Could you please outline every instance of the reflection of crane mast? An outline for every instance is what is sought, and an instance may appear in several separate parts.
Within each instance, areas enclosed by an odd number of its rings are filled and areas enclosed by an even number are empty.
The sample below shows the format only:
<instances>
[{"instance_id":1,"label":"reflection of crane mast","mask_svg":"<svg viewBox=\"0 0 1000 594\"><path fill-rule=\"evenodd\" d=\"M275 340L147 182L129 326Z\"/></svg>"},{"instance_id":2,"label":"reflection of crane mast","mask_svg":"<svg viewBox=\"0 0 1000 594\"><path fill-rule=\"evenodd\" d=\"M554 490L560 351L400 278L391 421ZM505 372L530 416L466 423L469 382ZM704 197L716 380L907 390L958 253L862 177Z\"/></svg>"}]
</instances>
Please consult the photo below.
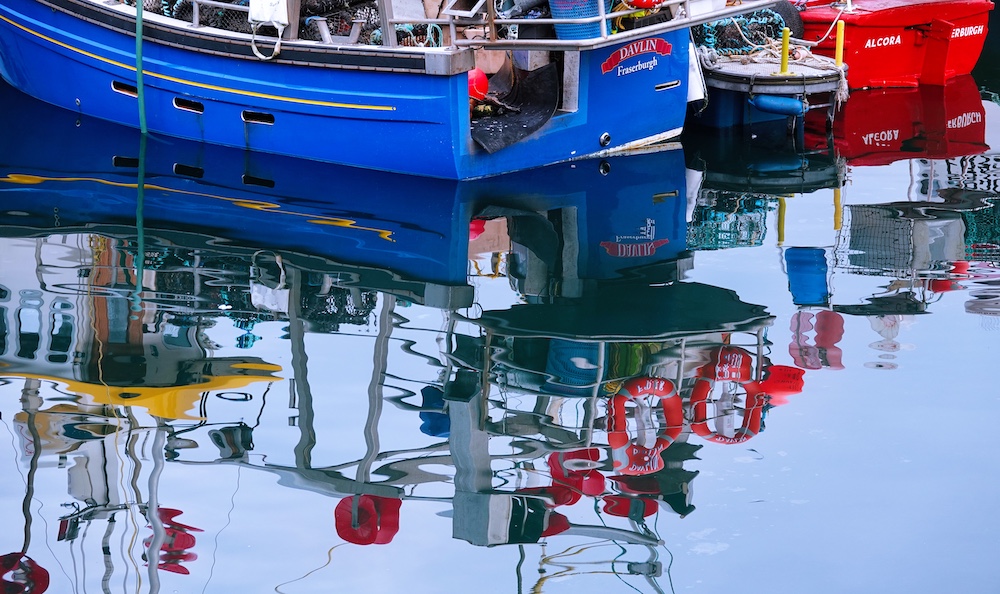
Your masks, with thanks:
<instances>
[{"instance_id":1,"label":"reflection of crane mast","mask_svg":"<svg viewBox=\"0 0 1000 594\"><path fill-rule=\"evenodd\" d=\"M28 471L25 481L25 493L22 503L22 513L24 520L24 530L21 551L0 556L0 585L4 585L4 592L24 592L28 594L41 594L47 589L49 582L48 572L27 555L30 546L32 521L30 505L34 497L34 483L41 452L40 434L36 424L36 418L41 401L38 393L41 383L36 379L26 379L20 398L22 409L27 414L27 428L31 436L33 447L30 458ZM13 582L2 577L9 573Z\"/></svg>"},{"instance_id":2,"label":"reflection of crane mast","mask_svg":"<svg viewBox=\"0 0 1000 594\"><path fill-rule=\"evenodd\" d=\"M616 561L595 561L577 560L572 563L565 559L596 549L615 548L622 550L613 540L582 545L574 545L559 553L551 554L545 553L546 543L541 543L542 551L538 563L537 572L541 575L529 591L533 594L541 594L546 583L551 580L579 575L593 575L608 574L620 577L620 572L615 569ZM663 594L664 591L656 580L662 573L662 566L656 546L646 545L650 556L646 561L636 562L626 562L628 575L641 575L657 594ZM521 561L518 565L518 593L522 593L520 569L524 558L523 545L520 545ZM579 569L584 566L595 566L611 564L611 570L596 569L587 571ZM553 573L549 570L550 565L561 569ZM638 531L639 527L634 521L633 526Z\"/></svg>"},{"instance_id":3,"label":"reflection of crane mast","mask_svg":"<svg viewBox=\"0 0 1000 594\"><path fill-rule=\"evenodd\" d=\"M368 413L365 432L366 453L360 460L321 468L312 467L309 452L315 441L314 417L311 392L306 376L307 356L304 346L305 329L296 310L299 301L296 297L297 276L290 269L288 276L290 288L289 327L295 375L294 386L300 438L295 450L295 468L266 463L262 469L281 475L283 483L332 495L351 495L352 526L357 527L362 495L404 500L411 499L442 500L404 493L403 485L437 482L447 478L420 468L431 465L451 465L454 469L455 494L451 501L455 507L455 535L475 542L482 537L483 505L500 505L510 494L493 492L491 460L537 457L543 450L542 444L522 443L519 451L512 454L490 454L486 411L487 387L468 369L448 370L445 391L451 433L447 443L413 451L421 457L391 461L378 468L379 474L390 477L388 481L370 482L375 462L398 457L406 452L380 452L377 423L381 414L391 332L394 326L393 298L385 294L378 318L372 372L368 390ZM657 537L622 529L600 526L573 526L569 533L652 545L660 543ZM355 466L355 479L349 479L341 472ZM436 451L443 453L435 456L425 455ZM452 344L450 323L448 344Z\"/></svg>"}]
</instances>

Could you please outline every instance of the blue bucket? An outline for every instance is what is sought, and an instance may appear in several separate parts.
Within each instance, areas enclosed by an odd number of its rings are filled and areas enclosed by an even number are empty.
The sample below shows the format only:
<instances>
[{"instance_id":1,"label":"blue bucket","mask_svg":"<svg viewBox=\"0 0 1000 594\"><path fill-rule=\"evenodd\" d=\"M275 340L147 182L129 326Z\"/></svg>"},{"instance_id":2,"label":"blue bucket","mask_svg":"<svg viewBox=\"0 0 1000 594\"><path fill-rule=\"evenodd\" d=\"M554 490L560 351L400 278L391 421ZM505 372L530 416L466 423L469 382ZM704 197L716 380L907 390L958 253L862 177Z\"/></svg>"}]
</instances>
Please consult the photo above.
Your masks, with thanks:
<instances>
[{"instance_id":1,"label":"blue bucket","mask_svg":"<svg viewBox=\"0 0 1000 594\"><path fill-rule=\"evenodd\" d=\"M828 283L828 266L825 249L821 248L793 247L787 249L784 253L789 287L794 305L802 306L815 306L828 307L831 294Z\"/></svg>"},{"instance_id":2,"label":"blue bucket","mask_svg":"<svg viewBox=\"0 0 1000 594\"><path fill-rule=\"evenodd\" d=\"M596 0L549 0L550 13L554 19L569 19L593 17L598 16L598 6ZM600 37L600 22L578 24L555 24L556 38L563 39L584 39ZM605 14L610 13L611 1L605 0ZM610 21L607 28L610 34Z\"/></svg>"}]
</instances>

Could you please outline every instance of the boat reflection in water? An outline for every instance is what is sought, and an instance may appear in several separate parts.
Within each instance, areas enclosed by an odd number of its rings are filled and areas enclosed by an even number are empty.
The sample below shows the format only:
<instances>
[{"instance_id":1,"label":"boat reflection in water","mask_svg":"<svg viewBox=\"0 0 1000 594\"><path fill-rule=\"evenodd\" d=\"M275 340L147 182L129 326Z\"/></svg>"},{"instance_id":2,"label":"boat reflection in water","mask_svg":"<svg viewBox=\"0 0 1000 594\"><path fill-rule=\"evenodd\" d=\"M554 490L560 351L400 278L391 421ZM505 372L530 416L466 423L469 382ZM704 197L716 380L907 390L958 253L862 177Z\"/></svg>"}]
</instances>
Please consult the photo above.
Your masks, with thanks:
<instances>
[{"instance_id":1,"label":"boat reflection in water","mask_svg":"<svg viewBox=\"0 0 1000 594\"><path fill-rule=\"evenodd\" d=\"M989 148L985 141L986 119L976 80L970 75L961 75L950 80L942 86L928 85L905 88L890 88L853 91L850 100L841 107L833 122L833 138L837 151L852 166L879 166L902 160L923 159L945 159L981 153ZM808 114L807 119L806 145L815 148L827 147L829 140L826 119Z\"/></svg>"},{"instance_id":2,"label":"boat reflection in water","mask_svg":"<svg viewBox=\"0 0 1000 594\"><path fill-rule=\"evenodd\" d=\"M784 208L785 199L792 196L813 194L821 190L833 189L837 198L847 176L846 162L830 145L805 148L794 139L784 134L768 134L766 128L761 128L761 134L748 138L727 134L693 134L683 139L687 168L701 173L700 185L690 192L693 197L688 229L688 243L692 250L711 250L762 245L767 228L767 213Z\"/></svg>"},{"instance_id":3,"label":"boat reflection in water","mask_svg":"<svg viewBox=\"0 0 1000 594\"><path fill-rule=\"evenodd\" d=\"M777 135L760 134L743 140L752 143L753 150L740 149L732 137L703 135L684 138L688 167L705 172L689 224L688 245L695 251L764 245L769 213L775 211L776 241L794 310L787 322L792 335L787 349L796 367L805 370L844 370L842 346L847 316L863 316L871 324L873 359L866 366L881 369L896 369L896 353L905 347L899 333L947 292L975 287L969 310L988 315L995 310L996 296L987 282L995 277L996 227L995 191L988 178L976 180L974 174L988 168L993 158L985 155L985 108L974 79L962 75L943 86L855 91L848 105L844 105L829 130L825 118L810 118L804 147ZM858 178L899 160L910 168L912 182L905 192L885 195L884 201L870 204L844 203L842 194L849 177ZM831 201L830 225L824 230L809 229L804 234L785 221L806 218L797 214L818 200Z\"/></svg>"},{"instance_id":4,"label":"boat reflection in water","mask_svg":"<svg viewBox=\"0 0 1000 594\"><path fill-rule=\"evenodd\" d=\"M0 194L3 198L0 354L5 419L13 419L27 485L22 506L6 505L5 526L24 523L23 539L7 535L2 580L17 591L186 591L195 583L228 592L311 584L436 591L450 579L442 565L494 572L489 579L543 583L561 577L662 592L671 560L659 531L694 511L694 471L684 467L705 444L738 444L762 432L768 411L803 389L803 371L768 361L766 332L773 316L725 288L683 281L694 260L686 242L686 171L680 150L568 165L486 182L448 182L369 173L150 138L45 107L5 90L6 135L0 146ZM509 545L520 548L480 559L479 546ZM387 575L383 568L406 558L408 565Z\"/></svg>"},{"instance_id":5,"label":"boat reflection in water","mask_svg":"<svg viewBox=\"0 0 1000 594\"><path fill-rule=\"evenodd\" d=\"M960 75L940 86L855 91L833 124L832 141L836 153L844 158L855 176L867 175L863 169L901 162L909 166L911 182L905 192L886 194L883 202L842 205L835 194L835 213L828 243L782 244L783 261L793 302L800 309L789 323L794 337L789 350L798 366L808 369L843 369L838 343L844 336L844 315L866 316L877 339L869 345L878 359L866 365L877 369L896 369L895 353L903 348L898 333L946 292L967 288L962 282L992 276L989 255L978 257L973 245L983 246L989 239L974 238L976 227L982 234L996 193L980 191L972 175L987 149L985 108L974 78ZM806 143L815 148L830 145L831 137L821 127L825 122L813 121ZM835 276L852 275L852 293L834 295ZM778 236L784 235L784 208L778 219Z\"/></svg>"}]
</instances>

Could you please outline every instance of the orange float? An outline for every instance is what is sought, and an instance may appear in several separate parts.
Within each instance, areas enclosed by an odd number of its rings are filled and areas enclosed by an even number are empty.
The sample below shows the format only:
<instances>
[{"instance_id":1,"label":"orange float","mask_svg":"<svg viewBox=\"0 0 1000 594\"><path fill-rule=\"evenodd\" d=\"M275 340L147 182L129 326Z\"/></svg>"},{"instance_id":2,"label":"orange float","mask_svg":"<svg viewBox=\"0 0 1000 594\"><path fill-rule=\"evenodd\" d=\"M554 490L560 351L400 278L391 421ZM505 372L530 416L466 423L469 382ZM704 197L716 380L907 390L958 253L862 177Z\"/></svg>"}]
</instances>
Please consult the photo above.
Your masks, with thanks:
<instances>
[{"instance_id":1,"label":"orange float","mask_svg":"<svg viewBox=\"0 0 1000 594\"><path fill-rule=\"evenodd\" d=\"M662 4L663 4L665 0L629 0L625 3L631 7L637 9L642 9L647 10L656 8Z\"/></svg>"},{"instance_id":2,"label":"orange float","mask_svg":"<svg viewBox=\"0 0 1000 594\"><path fill-rule=\"evenodd\" d=\"M484 99L488 91L488 78L484 71L478 68L474 68L468 72L468 86L470 99L480 101Z\"/></svg>"}]
</instances>

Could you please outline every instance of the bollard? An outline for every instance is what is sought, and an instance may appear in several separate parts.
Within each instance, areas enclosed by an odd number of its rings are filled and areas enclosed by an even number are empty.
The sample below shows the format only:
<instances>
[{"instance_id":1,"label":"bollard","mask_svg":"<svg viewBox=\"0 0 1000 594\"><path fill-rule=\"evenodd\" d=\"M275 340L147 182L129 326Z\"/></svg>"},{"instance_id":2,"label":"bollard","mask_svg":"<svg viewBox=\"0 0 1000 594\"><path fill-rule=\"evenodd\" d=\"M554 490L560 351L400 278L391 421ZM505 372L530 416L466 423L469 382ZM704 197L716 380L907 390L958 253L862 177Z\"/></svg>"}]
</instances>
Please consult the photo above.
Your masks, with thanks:
<instances>
[{"instance_id":1,"label":"bollard","mask_svg":"<svg viewBox=\"0 0 1000 594\"><path fill-rule=\"evenodd\" d=\"M834 231L840 231L842 224L842 216L841 193L841 188L834 188Z\"/></svg>"},{"instance_id":2,"label":"bollard","mask_svg":"<svg viewBox=\"0 0 1000 594\"><path fill-rule=\"evenodd\" d=\"M780 74L785 75L789 74L788 68L789 54L789 47L790 29L786 26L782 31L782 43L781 66Z\"/></svg>"},{"instance_id":3,"label":"bollard","mask_svg":"<svg viewBox=\"0 0 1000 594\"><path fill-rule=\"evenodd\" d=\"M783 245L784 241L784 229L786 210L785 198L779 195L778 200L777 225L777 244L779 247Z\"/></svg>"},{"instance_id":4,"label":"bollard","mask_svg":"<svg viewBox=\"0 0 1000 594\"><path fill-rule=\"evenodd\" d=\"M843 64L844 34L844 28L845 26L843 21L840 19L837 23L835 59L835 64L839 69Z\"/></svg>"}]
</instances>

